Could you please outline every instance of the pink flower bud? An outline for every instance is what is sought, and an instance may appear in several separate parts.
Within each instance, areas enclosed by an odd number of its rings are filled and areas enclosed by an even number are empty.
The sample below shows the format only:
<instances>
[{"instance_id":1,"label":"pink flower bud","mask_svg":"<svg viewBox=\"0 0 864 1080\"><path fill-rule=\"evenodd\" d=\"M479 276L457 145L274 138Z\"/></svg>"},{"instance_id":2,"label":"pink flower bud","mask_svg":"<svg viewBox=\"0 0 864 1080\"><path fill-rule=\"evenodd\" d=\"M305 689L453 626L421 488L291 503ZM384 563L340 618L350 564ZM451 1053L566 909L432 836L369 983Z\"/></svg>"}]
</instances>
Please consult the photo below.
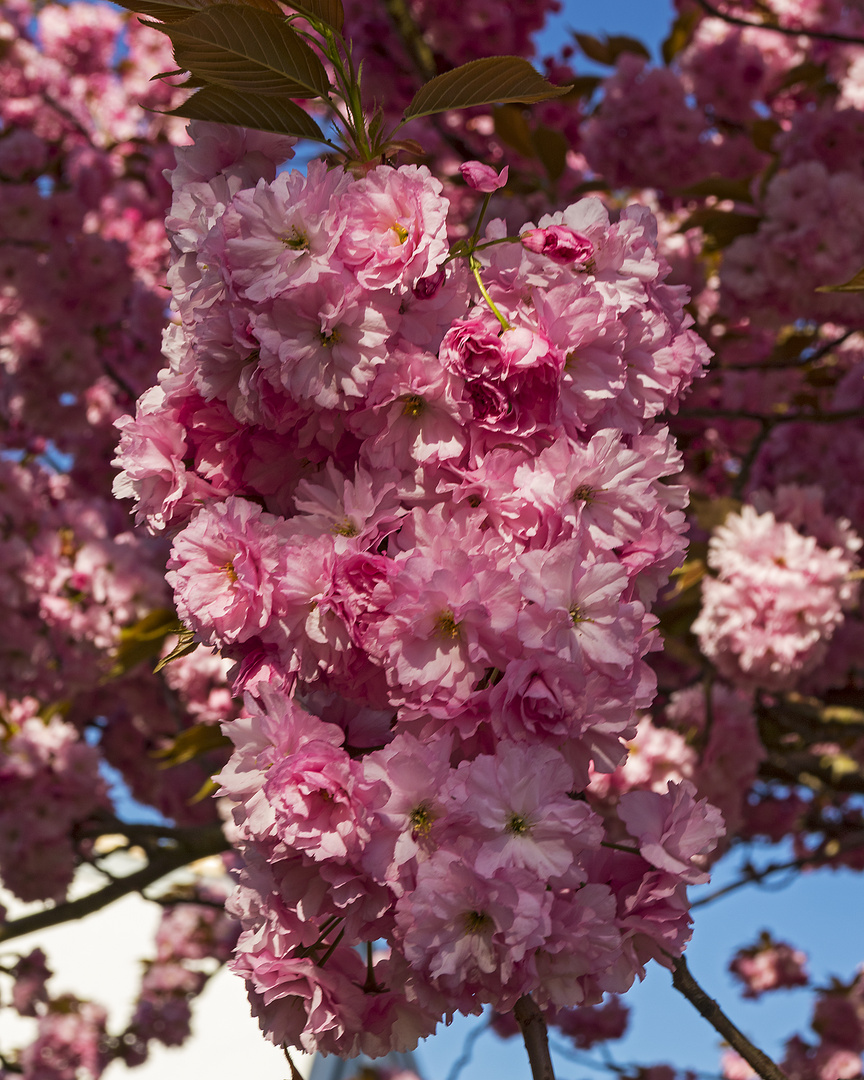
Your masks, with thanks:
<instances>
[{"instance_id":1,"label":"pink flower bud","mask_svg":"<svg viewBox=\"0 0 864 1080\"><path fill-rule=\"evenodd\" d=\"M564 264L579 262L587 262L593 254L593 244L587 237L565 226L553 225L546 228L529 230L519 235L524 247L535 253L545 255L557 263Z\"/></svg>"},{"instance_id":2,"label":"pink flower bud","mask_svg":"<svg viewBox=\"0 0 864 1080\"><path fill-rule=\"evenodd\" d=\"M460 165L460 172L468 186L482 193L490 193L505 186L508 179L509 167L505 166L499 175L493 168L478 161L471 161Z\"/></svg>"}]
</instances>

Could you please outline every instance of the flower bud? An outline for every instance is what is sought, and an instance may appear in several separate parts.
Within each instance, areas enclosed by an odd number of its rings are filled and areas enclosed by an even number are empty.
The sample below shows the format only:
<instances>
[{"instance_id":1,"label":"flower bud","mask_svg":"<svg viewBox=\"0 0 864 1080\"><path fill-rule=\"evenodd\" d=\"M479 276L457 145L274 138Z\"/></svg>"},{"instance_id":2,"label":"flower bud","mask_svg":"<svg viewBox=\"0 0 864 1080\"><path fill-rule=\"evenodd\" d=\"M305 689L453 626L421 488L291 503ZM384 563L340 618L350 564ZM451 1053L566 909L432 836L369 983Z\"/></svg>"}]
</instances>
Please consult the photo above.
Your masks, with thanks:
<instances>
[{"instance_id":1,"label":"flower bud","mask_svg":"<svg viewBox=\"0 0 864 1080\"><path fill-rule=\"evenodd\" d=\"M587 237L565 226L553 225L546 228L533 229L520 234L520 240L525 248L537 254L545 255L558 264L567 264L577 262L585 263L593 256L593 244Z\"/></svg>"},{"instance_id":2,"label":"flower bud","mask_svg":"<svg viewBox=\"0 0 864 1080\"><path fill-rule=\"evenodd\" d=\"M505 186L508 179L509 167L505 166L499 175L493 168L478 161L471 161L460 165L460 173L468 186L482 193L490 193Z\"/></svg>"}]
</instances>

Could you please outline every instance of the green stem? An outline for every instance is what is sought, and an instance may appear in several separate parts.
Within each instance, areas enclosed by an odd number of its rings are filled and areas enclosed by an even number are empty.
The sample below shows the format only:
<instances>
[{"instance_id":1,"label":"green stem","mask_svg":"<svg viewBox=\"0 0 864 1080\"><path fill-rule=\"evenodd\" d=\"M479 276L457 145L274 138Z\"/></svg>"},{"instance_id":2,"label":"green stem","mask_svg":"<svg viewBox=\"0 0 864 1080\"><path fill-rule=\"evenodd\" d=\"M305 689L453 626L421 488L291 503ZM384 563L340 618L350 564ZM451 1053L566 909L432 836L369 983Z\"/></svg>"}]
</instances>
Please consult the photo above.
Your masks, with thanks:
<instances>
[{"instance_id":1,"label":"green stem","mask_svg":"<svg viewBox=\"0 0 864 1080\"><path fill-rule=\"evenodd\" d=\"M470 267L483 297L502 327L502 333L512 328L506 319L502 314L490 296L484 284L480 275L480 265L473 255L469 255L469 262Z\"/></svg>"},{"instance_id":2,"label":"green stem","mask_svg":"<svg viewBox=\"0 0 864 1080\"><path fill-rule=\"evenodd\" d=\"M614 850L633 855L640 855L640 852L638 848L633 848L606 841L601 841L601 846Z\"/></svg>"},{"instance_id":3,"label":"green stem","mask_svg":"<svg viewBox=\"0 0 864 1080\"><path fill-rule=\"evenodd\" d=\"M472 246L472 251L480 251L492 246L505 243L521 242L521 238L518 234L517 236L509 236L484 242L480 244L476 244Z\"/></svg>"},{"instance_id":4,"label":"green stem","mask_svg":"<svg viewBox=\"0 0 864 1080\"><path fill-rule=\"evenodd\" d=\"M470 249L473 253L475 249L484 217L490 201L492 193L490 192L485 194L476 225L469 243Z\"/></svg>"}]
</instances>

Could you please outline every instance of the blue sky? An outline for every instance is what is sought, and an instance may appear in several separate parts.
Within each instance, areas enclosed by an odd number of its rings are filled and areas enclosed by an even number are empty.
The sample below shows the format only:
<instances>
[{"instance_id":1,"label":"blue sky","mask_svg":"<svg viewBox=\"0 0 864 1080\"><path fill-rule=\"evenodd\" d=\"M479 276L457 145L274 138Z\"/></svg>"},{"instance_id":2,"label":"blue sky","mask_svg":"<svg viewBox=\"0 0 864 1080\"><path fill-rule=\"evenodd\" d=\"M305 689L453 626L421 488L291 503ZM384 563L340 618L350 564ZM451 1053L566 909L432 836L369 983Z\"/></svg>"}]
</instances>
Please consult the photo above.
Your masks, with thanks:
<instances>
[{"instance_id":1,"label":"blue sky","mask_svg":"<svg viewBox=\"0 0 864 1080\"><path fill-rule=\"evenodd\" d=\"M584 0L564 0L561 12L548 20L547 25L537 38L540 56L556 51L569 39L569 31L574 29L597 36L623 34L638 38L650 48L655 56L659 56L659 45L666 36L674 15L672 0L606 0L602 3L589 3ZM590 63L583 58L578 66L581 71Z\"/></svg>"}]
</instances>

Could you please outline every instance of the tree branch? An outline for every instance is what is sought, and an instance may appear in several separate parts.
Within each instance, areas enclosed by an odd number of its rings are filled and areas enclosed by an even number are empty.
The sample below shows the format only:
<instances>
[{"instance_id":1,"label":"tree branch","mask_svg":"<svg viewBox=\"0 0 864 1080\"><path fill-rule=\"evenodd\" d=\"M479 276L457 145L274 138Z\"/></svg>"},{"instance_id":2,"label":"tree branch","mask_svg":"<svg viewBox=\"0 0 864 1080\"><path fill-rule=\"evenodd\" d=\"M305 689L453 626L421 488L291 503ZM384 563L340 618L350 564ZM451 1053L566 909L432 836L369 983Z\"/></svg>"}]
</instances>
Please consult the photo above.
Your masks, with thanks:
<instances>
[{"instance_id":1,"label":"tree branch","mask_svg":"<svg viewBox=\"0 0 864 1080\"><path fill-rule=\"evenodd\" d=\"M785 1073L766 1055L751 1043L747 1038L722 1011L716 1001L707 995L690 973L684 957L673 958L673 973L672 980L674 988L679 991L756 1072L764 1080L788 1080Z\"/></svg>"},{"instance_id":2,"label":"tree branch","mask_svg":"<svg viewBox=\"0 0 864 1080\"><path fill-rule=\"evenodd\" d=\"M439 74L433 51L423 37L404 0L384 0L384 5L393 24L401 38L418 72L426 82Z\"/></svg>"},{"instance_id":3,"label":"tree branch","mask_svg":"<svg viewBox=\"0 0 864 1080\"><path fill-rule=\"evenodd\" d=\"M771 424L792 423L831 423L864 418L864 409L841 410L825 413L781 413L769 415L743 410L734 410L703 408L684 409L677 417L678 422L696 418L742 420Z\"/></svg>"},{"instance_id":4,"label":"tree branch","mask_svg":"<svg viewBox=\"0 0 864 1080\"><path fill-rule=\"evenodd\" d=\"M204 857L231 850L219 825L200 829L175 830L178 842L175 849L159 853L142 869L125 877L112 881L103 888L74 901L70 901L0 924L0 942L6 942L45 928L80 919L100 910L126 895L139 892L168 874Z\"/></svg>"},{"instance_id":5,"label":"tree branch","mask_svg":"<svg viewBox=\"0 0 864 1080\"><path fill-rule=\"evenodd\" d=\"M549 1049L546 1023L538 1006L530 995L523 995L517 1002L513 1011L522 1033L529 1059L533 1080L555 1080L554 1071Z\"/></svg>"},{"instance_id":6,"label":"tree branch","mask_svg":"<svg viewBox=\"0 0 864 1080\"><path fill-rule=\"evenodd\" d=\"M838 859L845 853L864 848L864 830L836 841L837 849L830 853L824 849L781 863L772 863L759 870L749 863L744 866L741 877L705 896L691 902L691 909L703 906L732 893L750 884L759 884L780 872L835 865Z\"/></svg>"},{"instance_id":7,"label":"tree branch","mask_svg":"<svg viewBox=\"0 0 864 1080\"><path fill-rule=\"evenodd\" d=\"M723 12L708 0L695 0L698 4L707 14L730 24L743 27L771 31L793 37L803 36L815 39L849 44L864 45L864 38L837 33L804 29L798 29L749 20Z\"/></svg>"}]
</instances>

